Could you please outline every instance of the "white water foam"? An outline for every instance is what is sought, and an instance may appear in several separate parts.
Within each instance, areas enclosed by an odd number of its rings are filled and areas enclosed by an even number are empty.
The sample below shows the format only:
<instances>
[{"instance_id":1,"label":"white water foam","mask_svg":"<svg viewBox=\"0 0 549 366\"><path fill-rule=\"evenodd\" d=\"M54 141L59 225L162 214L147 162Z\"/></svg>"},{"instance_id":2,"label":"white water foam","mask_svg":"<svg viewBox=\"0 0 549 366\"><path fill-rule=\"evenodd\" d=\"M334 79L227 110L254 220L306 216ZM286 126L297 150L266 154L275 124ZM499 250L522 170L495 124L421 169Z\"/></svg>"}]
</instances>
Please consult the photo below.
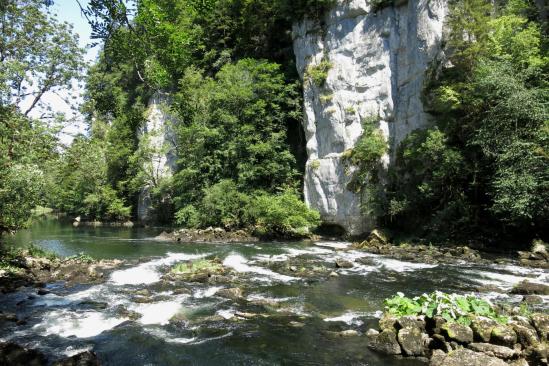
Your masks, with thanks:
<instances>
[{"instance_id":1,"label":"white water foam","mask_svg":"<svg viewBox=\"0 0 549 366\"><path fill-rule=\"evenodd\" d=\"M203 298L212 297L220 290L224 288L221 286L213 286L215 287L211 287L204 289L198 289L193 295L193 297L198 299Z\"/></svg>"},{"instance_id":2,"label":"white water foam","mask_svg":"<svg viewBox=\"0 0 549 366\"><path fill-rule=\"evenodd\" d=\"M343 322L347 324L348 325L354 325L359 326L363 324L363 320L358 319L365 316L367 314L348 311L341 315L336 317L326 318L323 320L326 322Z\"/></svg>"},{"instance_id":3,"label":"white water foam","mask_svg":"<svg viewBox=\"0 0 549 366\"><path fill-rule=\"evenodd\" d=\"M232 254L227 256L223 262L223 265L231 268L238 272L245 273L245 272L254 273L260 274L268 278L262 277L256 279L263 281L269 281L269 279L273 279L278 280L284 282L289 282L297 279L297 278L280 274L264 268L247 264L248 262L245 258L240 255Z\"/></svg>"},{"instance_id":4,"label":"white water foam","mask_svg":"<svg viewBox=\"0 0 549 366\"><path fill-rule=\"evenodd\" d=\"M217 311L216 314L227 320L233 318L235 315L235 310L233 309L223 309Z\"/></svg>"},{"instance_id":5,"label":"white water foam","mask_svg":"<svg viewBox=\"0 0 549 366\"><path fill-rule=\"evenodd\" d=\"M328 241L324 242L319 242L313 243L318 246L331 248L336 249L345 249L349 248L352 243L348 242L336 241Z\"/></svg>"},{"instance_id":6,"label":"white water foam","mask_svg":"<svg viewBox=\"0 0 549 366\"><path fill-rule=\"evenodd\" d=\"M160 274L157 269L159 266L168 265L181 261L192 260L202 258L209 254L194 255L182 253L168 253L167 257L147 262L141 264L127 269L115 271L111 274L110 281L117 285L127 285L150 284L160 281Z\"/></svg>"},{"instance_id":7,"label":"white water foam","mask_svg":"<svg viewBox=\"0 0 549 366\"><path fill-rule=\"evenodd\" d=\"M103 313L94 311L76 312L65 310L59 311L51 311L43 316L43 321L33 327L44 335L58 335L64 337L76 336L78 338L86 338L96 336L107 330L109 330L129 319L127 318L106 317Z\"/></svg>"},{"instance_id":8,"label":"white water foam","mask_svg":"<svg viewBox=\"0 0 549 366\"><path fill-rule=\"evenodd\" d=\"M142 315L138 320L141 324L146 325L158 324L159 325L165 325L169 323L169 320L183 309L182 302L189 296L185 295L181 295L172 300L146 304L135 304L129 307L130 309Z\"/></svg>"}]
</instances>

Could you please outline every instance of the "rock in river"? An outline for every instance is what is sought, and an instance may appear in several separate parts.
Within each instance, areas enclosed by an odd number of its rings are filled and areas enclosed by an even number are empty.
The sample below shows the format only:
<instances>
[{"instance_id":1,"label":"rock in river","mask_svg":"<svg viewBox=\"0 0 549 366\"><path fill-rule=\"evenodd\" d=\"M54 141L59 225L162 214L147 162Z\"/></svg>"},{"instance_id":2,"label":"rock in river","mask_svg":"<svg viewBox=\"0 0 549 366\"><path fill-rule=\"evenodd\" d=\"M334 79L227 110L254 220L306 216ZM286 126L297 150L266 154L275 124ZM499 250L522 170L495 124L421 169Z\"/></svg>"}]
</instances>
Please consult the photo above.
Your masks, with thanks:
<instances>
[{"instance_id":1,"label":"rock in river","mask_svg":"<svg viewBox=\"0 0 549 366\"><path fill-rule=\"evenodd\" d=\"M439 352L431 360L430 366L509 366L503 360L478 352L462 348L450 352L446 355Z\"/></svg>"}]
</instances>

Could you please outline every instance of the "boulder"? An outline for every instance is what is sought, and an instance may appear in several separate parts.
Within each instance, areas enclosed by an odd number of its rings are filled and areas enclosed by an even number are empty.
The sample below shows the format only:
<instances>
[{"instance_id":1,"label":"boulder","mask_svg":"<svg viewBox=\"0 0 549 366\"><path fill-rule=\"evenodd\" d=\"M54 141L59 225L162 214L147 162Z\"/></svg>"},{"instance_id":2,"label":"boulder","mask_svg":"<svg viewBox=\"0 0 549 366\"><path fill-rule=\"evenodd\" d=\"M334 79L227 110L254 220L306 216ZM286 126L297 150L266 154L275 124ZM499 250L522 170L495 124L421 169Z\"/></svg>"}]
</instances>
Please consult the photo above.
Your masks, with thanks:
<instances>
[{"instance_id":1,"label":"boulder","mask_svg":"<svg viewBox=\"0 0 549 366\"><path fill-rule=\"evenodd\" d=\"M367 239L368 243L371 245L384 245L388 243L389 241L388 235L386 233L379 229L374 229L369 235Z\"/></svg>"},{"instance_id":2,"label":"boulder","mask_svg":"<svg viewBox=\"0 0 549 366\"><path fill-rule=\"evenodd\" d=\"M549 315L536 313L536 314L531 315L532 323L537 331L541 339L541 340L546 341L549 339Z\"/></svg>"},{"instance_id":3,"label":"boulder","mask_svg":"<svg viewBox=\"0 0 549 366\"><path fill-rule=\"evenodd\" d=\"M377 335L369 337L368 346L374 350L381 353L393 355L397 355L402 353L400 346L397 340L397 335L395 331L390 329L386 329Z\"/></svg>"},{"instance_id":4,"label":"boulder","mask_svg":"<svg viewBox=\"0 0 549 366\"><path fill-rule=\"evenodd\" d=\"M242 298L243 297L243 293L242 289L238 288L228 288L226 289L221 289L216 292L216 295L234 300L237 300Z\"/></svg>"},{"instance_id":5,"label":"boulder","mask_svg":"<svg viewBox=\"0 0 549 366\"><path fill-rule=\"evenodd\" d=\"M430 365L433 366L509 366L503 360L478 352L463 348L461 348L450 352L444 357L441 353L437 353L436 357L432 358Z\"/></svg>"},{"instance_id":6,"label":"boulder","mask_svg":"<svg viewBox=\"0 0 549 366\"><path fill-rule=\"evenodd\" d=\"M336 259L335 262L336 268L351 268L353 267L353 263L347 260L343 259Z\"/></svg>"},{"instance_id":7,"label":"boulder","mask_svg":"<svg viewBox=\"0 0 549 366\"><path fill-rule=\"evenodd\" d=\"M525 295L522 300L523 303L530 305L536 305L541 304L543 303L543 299L541 296L535 295Z\"/></svg>"},{"instance_id":8,"label":"boulder","mask_svg":"<svg viewBox=\"0 0 549 366\"><path fill-rule=\"evenodd\" d=\"M523 353L530 365L537 366L545 365L544 366L548 365L549 344L545 343L540 343L535 346L527 348Z\"/></svg>"},{"instance_id":9,"label":"boulder","mask_svg":"<svg viewBox=\"0 0 549 366\"><path fill-rule=\"evenodd\" d=\"M526 280L520 282L512 289L511 293L515 294L528 295L549 295L549 285L544 284L540 283L531 282Z\"/></svg>"},{"instance_id":10,"label":"boulder","mask_svg":"<svg viewBox=\"0 0 549 366\"><path fill-rule=\"evenodd\" d=\"M100 364L96 354L90 351L86 351L67 358L54 363L53 366L99 366Z\"/></svg>"},{"instance_id":11,"label":"boulder","mask_svg":"<svg viewBox=\"0 0 549 366\"><path fill-rule=\"evenodd\" d=\"M418 326L414 326L412 327L407 327L403 328L398 331L398 341L401 347L404 354L408 356L421 356L424 354L423 343L423 334Z\"/></svg>"},{"instance_id":12,"label":"boulder","mask_svg":"<svg viewBox=\"0 0 549 366\"><path fill-rule=\"evenodd\" d=\"M515 332L512 327L513 326L507 325L496 325L492 330L490 342L497 345L501 345L511 347L513 347L516 342L517 344L517 336Z\"/></svg>"},{"instance_id":13,"label":"boulder","mask_svg":"<svg viewBox=\"0 0 549 366\"><path fill-rule=\"evenodd\" d=\"M494 320L489 318L483 317L478 316L478 317L473 318L471 325L473 331L474 339L478 341L485 342L489 342L490 340L492 331L494 327L499 324Z\"/></svg>"},{"instance_id":14,"label":"boulder","mask_svg":"<svg viewBox=\"0 0 549 366\"><path fill-rule=\"evenodd\" d=\"M516 356L517 352L515 350L508 347L496 345L488 343L472 343L467 346L472 350L477 352L481 352L490 356L491 356L503 359L510 359Z\"/></svg>"},{"instance_id":15,"label":"boulder","mask_svg":"<svg viewBox=\"0 0 549 366\"><path fill-rule=\"evenodd\" d=\"M522 358L516 360L510 361L509 365L512 366L530 366L528 362L524 359Z\"/></svg>"},{"instance_id":16,"label":"boulder","mask_svg":"<svg viewBox=\"0 0 549 366\"><path fill-rule=\"evenodd\" d=\"M402 328L412 327L413 328L418 328L422 330L425 330L425 326L426 326L425 320L421 317L413 316L403 316L397 319L399 320L397 321L398 325Z\"/></svg>"},{"instance_id":17,"label":"boulder","mask_svg":"<svg viewBox=\"0 0 549 366\"><path fill-rule=\"evenodd\" d=\"M379 326L382 331L386 329L391 330L395 330L395 327L398 321L397 317L393 315L385 312L379 321Z\"/></svg>"},{"instance_id":18,"label":"boulder","mask_svg":"<svg viewBox=\"0 0 549 366\"><path fill-rule=\"evenodd\" d=\"M549 254L548 245L541 240L537 239L533 240L531 250L531 252L537 255L542 257L546 260L549 260Z\"/></svg>"},{"instance_id":19,"label":"boulder","mask_svg":"<svg viewBox=\"0 0 549 366\"><path fill-rule=\"evenodd\" d=\"M459 343L469 343L473 342L474 337L473 336L473 332L471 328L467 326L461 324L455 323L446 323L441 326L442 333L447 339L455 341Z\"/></svg>"},{"instance_id":20,"label":"boulder","mask_svg":"<svg viewBox=\"0 0 549 366\"><path fill-rule=\"evenodd\" d=\"M518 324L513 324L513 329L517 336L517 341L525 348L539 344L539 338L535 329L535 328L530 325Z\"/></svg>"}]
</instances>

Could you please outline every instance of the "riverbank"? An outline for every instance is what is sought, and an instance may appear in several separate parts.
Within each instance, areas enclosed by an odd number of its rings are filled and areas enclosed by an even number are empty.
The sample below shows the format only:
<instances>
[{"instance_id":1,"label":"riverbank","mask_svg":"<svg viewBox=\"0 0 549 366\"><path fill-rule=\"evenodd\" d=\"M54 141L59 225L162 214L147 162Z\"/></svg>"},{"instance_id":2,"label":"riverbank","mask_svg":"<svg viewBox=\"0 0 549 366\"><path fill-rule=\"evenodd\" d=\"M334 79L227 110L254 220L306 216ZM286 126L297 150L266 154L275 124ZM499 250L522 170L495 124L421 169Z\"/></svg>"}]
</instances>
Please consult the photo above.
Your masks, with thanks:
<instances>
[{"instance_id":1,"label":"riverbank","mask_svg":"<svg viewBox=\"0 0 549 366\"><path fill-rule=\"evenodd\" d=\"M547 365L549 324L549 315L540 313L531 313L523 307L508 309L492 304L481 298L471 295L446 294L439 291L413 298L407 298L402 293L385 301L385 311L378 324L378 329L369 329L367 333L368 346L377 352L401 357L421 359L433 366L538 366Z\"/></svg>"},{"instance_id":2,"label":"riverbank","mask_svg":"<svg viewBox=\"0 0 549 366\"><path fill-rule=\"evenodd\" d=\"M80 255L64 258L59 257L32 245L30 249L6 250L0 254L0 293L6 293L15 291L24 286L42 288L47 284L58 281L63 281L66 287L70 287L81 284L96 284L105 281L105 274L121 265L124 261L118 260L97 260L85 255ZM39 294L45 294L48 290L38 290Z\"/></svg>"}]
</instances>

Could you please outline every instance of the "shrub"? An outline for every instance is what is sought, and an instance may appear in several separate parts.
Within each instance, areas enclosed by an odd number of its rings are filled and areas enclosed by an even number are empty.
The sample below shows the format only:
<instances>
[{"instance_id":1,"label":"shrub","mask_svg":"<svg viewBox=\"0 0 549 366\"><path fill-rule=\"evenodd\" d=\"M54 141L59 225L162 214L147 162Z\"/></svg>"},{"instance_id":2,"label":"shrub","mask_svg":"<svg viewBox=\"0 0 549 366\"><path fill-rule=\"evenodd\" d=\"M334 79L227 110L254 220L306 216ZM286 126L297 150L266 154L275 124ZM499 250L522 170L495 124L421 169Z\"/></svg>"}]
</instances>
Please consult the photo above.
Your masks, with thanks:
<instances>
[{"instance_id":1,"label":"shrub","mask_svg":"<svg viewBox=\"0 0 549 366\"><path fill-rule=\"evenodd\" d=\"M222 225L228 228L242 227L245 223L246 210L249 200L249 196L239 191L235 183L231 180L223 180L218 183L204 190L204 195L200 207L200 221L203 226L214 225Z\"/></svg>"},{"instance_id":2,"label":"shrub","mask_svg":"<svg viewBox=\"0 0 549 366\"><path fill-rule=\"evenodd\" d=\"M492 304L487 301L472 295L463 296L456 294L448 294L438 291L429 294L424 294L418 297L409 298L400 293L393 297L385 300L385 308L387 312L396 316L420 315L424 315L429 318L440 316L449 322L456 322L461 324L470 325L473 316L483 316L497 321L503 323L507 323L508 318L498 313Z\"/></svg>"},{"instance_id":3,"label":"shrub","mask_svg":"<svg viewBox=\"0 0 549 366\"><path fill-rule=\"evenodd\" d=\"M192 205L187 205L181 209L176 212L175 217L175 224L183 226L189 228L196 228L200 226L200 214L198 210Z\"/></svg>"},{"instance_id":4,"label":"shrub","mask_svg":"<svg viewBox=\"0 0 549 366\"><path fill-rule=\"evenodd\" d=\"M278 235L289 237L298 237L307 236L310 232L310 230L316 228L320 223L320 215L317 211L309 209L304 202L300 200L296 193L290 190L277 195L259 194L252 200L249 210L249 214L259 232L263 234Z\"/></svg>"}]
</instances>

